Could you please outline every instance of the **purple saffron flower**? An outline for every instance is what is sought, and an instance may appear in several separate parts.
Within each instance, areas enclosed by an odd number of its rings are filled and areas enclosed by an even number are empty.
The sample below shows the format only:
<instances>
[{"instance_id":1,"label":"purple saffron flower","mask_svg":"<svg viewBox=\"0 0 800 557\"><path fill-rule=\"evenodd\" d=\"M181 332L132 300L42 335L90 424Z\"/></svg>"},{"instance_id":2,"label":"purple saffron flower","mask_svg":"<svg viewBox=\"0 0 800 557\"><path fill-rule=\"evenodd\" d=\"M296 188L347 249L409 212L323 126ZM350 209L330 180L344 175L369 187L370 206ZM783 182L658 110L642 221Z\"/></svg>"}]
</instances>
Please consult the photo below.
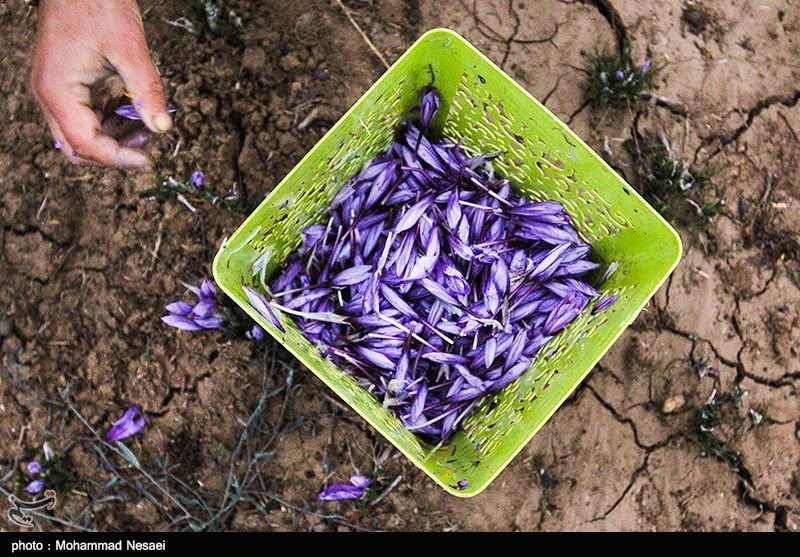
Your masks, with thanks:
<instances>
[{"instance_id":1,"label":"purple saffron flower","mask_svg":"<svg viewBox=\"0 0 800 557\"><path fill-rule=\"evenodd\" d=\"M146 415L142 411L140 407L136 406L131 406L124 414L121 418L114 423L107 434L106 438L108 442L112 443L135 435L143 430L147 423Z\"/></svg>"},{"instance_id":2,"label":"purple saffron flower","mask_svg":"<svg viewBox=\"0 0 800 557\"><path fill-rule=\"evenodd\" d=\"M332 501L353 500L362 499L367 492L371 484L370 480L362 475L358 474L351 477L349 484L333 484L318 494L318 499L324 501Z\"/></svg>"},{"instance_id":3,"label":"purple saffron flower","mask_svg":"<svg viewBox=\"0 0 800 557\"><path fill-rule=\"evenodd\" d=\"M37 461L32 461L27 464L26 469L29 475L38 475L42 473L43 468L41 464Z\"/></svg>"},{"instance_id":4,"label":"purple saffron flower","mask_svg":"<svg viewBox=\"0 0 800 557\"><path fill-rule=\"evenodd\" d=\"M469 480L465 479L462 479L457 482L457 489L462 490L469 486Z\"/></svg>"},{"instance_id":5,"label":"purple saffron flower","mask_svg":"<svg viewBox=\"0 0 800 557\"><path fill-rule=\"evenodd\" d=\"M615 72L615 76L619 79L621 80L625 78L625 72L622 70L618 70Z\"/></svg>"},{"instance_id":6,"label":"purple saffron flower","mask_svg":"<svg viewBox=\"0 0 800 557\"><path fill-rule=\"evenodd\" d=\"M651 62L652 63L650 59L645 60L645 61L640 68L640 73L644 74L645 73L646 73L651 66Z\"/></svg>"},{"instance_id":7,"label":"purple saffron flower","mask_svg":"<svg viewBox=\"0 0 800 557\"><path fill-rule=\"evenodd\" d=\"M44 490L45 486L45 480L40 478L41 479L36 479L30 482L26 487L26 491L31 494L37 494Z\"/></svg>"},{"instance_id":8,"label":"purple saffron flower","mask_svg":"<svg viewBox=\"0 0 800 557\"><path fill-rule=\"evenodd\" d=\"M192 186L199 189L204 187L205 183L205 174L201 170L197 169L192 173L189 181Z\"/></svg>"},{"instance_id":9,"label":"purple saffron flower","mask_svg":"<svg viewBox=\"0 0 800 557\"><path fill-rule=\"evenodd\" d=\"M60 150L63 146L63 142L62 141L57 139L58 140L55 140L53 145L56 150Z\"/></svg>"},{"instance_id":10,"label":"purple saffron flower","mask_svg":"<svg viewBox=\"0 0 800 557\"><path fill-rule=\"evenodd\" d=\"M141 117L133 104L125 104L118 107L114 112L118 115L124 118L132 120L141 120ZM173 113L177 112L177 109L173 107L167 107L167 113Z\"/></svg>"},{"instance_id":11,"label":"purple saffron flower","mask_svg":"<svg viewBox=\"0 0 800 557\"><path fill-rule=\"evenodd\" d=\"M266 333L264 329L258 324L254 324L250 331L250 336L255 340L259 342L265 340Z\"/></svg>"},{"instance_id":12,"label":"purple saffron flower","mask_svg":"<svg viewBox=\"0 0 800 557\"><path fill-rule=\"evenodd\" d=\"M219 329L224 326L224 320L214 314L218 306L218 302L216 299L217 289L212 280L205 279L199 288L194 289L198 297L198 301L195 305L182 301L172 302L165 307L169 314L161 318L164 323L180 330L193 331Z\"/></svg>"}]
</instances>

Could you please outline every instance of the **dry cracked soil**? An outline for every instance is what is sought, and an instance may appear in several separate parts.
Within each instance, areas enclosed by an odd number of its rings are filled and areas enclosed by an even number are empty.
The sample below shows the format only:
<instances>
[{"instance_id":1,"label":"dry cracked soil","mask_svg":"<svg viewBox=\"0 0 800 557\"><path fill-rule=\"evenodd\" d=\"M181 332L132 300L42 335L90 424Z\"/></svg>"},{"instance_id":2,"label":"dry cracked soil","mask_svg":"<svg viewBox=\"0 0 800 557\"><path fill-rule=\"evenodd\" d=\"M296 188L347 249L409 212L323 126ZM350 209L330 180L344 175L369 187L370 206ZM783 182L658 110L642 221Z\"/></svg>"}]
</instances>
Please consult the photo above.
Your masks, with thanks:
<instances>
[{"instance_id":1,"label":"dry cracked soil","mask_svg":"<svg viewBox=\"0 0 800 557\"><path fill-rule=\"evenodd\" d=\"M54 149L27 83L37 12L20 0L0 0L2 72L0 118L0 474L4 493L24 494L24 463L41 455L45 442L57 456L48 465L48 480L59 493L54 519L36 519L40 529L151 530L202 528L226 530L797 530L800 519L800 223L795 217L800 208L800 7L792 0L764 0L635 2L630 0L455 0L447 5L427 0L272 1L223 3L215 30L200 24L198 34L172 24L184 17L198 24L198 2L147 0L140 1L150 44L173 104L181 108L174 133L155 147L159 175L184 179L197 167L206 172L208 189L224 197L236 183L240 204L191 200L195 213L173 198L160 203L140 195L157 182L153 174L65 166ZM675 273L578 390L494 483L476 499L457 500L435 486L280 348L258 349L250 340L215 334L187 334L168 329L159 321L164 303L184 296L183 285L209 275L212 256L253 205L280 180L385 69L352 21L391 63L426 29L448 26L465 36L550 108L635 185L636 169L626 144L645 135L668 138L675 154L712 177L693 197L695 203L718 203L719 213L699 225L677 222L687 252ZM596 47L614 49L629 41L636 61L649 57L663 64L650 101L606 110L586 99L588 56ZM130 404L141 404L151 420L144 434L127 441L139 467L95 439ZM367 503L321 503L315 496L326 481L344 480L356 468L378 479ZM721 403L711 442L697 411L714 395L744 391L735 401ZM678 197L679 212L692 207Z\"/></svg>"}]
</instances>

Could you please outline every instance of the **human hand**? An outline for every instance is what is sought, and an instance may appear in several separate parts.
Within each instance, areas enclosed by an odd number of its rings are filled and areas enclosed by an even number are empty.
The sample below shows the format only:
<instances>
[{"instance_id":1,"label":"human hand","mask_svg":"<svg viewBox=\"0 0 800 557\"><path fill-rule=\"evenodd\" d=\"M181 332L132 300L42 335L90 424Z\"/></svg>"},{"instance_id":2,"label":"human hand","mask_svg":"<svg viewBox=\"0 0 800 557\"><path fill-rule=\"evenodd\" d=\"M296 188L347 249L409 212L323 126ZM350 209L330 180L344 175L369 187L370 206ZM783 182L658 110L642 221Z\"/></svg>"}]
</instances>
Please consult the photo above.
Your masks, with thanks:
<instances>
[{"instance_id":1,"label":"human hand","mask_svg":"<svg viewBox=\"0 0 800 557\"><path fill-rule=\"evenodd\" d=\"M149 164L149 157L141 150L121 144L104 129L99 116L93 109L91 86L116 73L120 76L126 90L133 96L133 103L147 128L156 133L168 132L172 126L172 120L167 111L162 82L150 57L145 38L141 15L135 0L42 0L33 63L32 84L35 95L44 112L57 146L71 162L97 164L118 167L141 167Z\"/></svg>"}]
</instances>

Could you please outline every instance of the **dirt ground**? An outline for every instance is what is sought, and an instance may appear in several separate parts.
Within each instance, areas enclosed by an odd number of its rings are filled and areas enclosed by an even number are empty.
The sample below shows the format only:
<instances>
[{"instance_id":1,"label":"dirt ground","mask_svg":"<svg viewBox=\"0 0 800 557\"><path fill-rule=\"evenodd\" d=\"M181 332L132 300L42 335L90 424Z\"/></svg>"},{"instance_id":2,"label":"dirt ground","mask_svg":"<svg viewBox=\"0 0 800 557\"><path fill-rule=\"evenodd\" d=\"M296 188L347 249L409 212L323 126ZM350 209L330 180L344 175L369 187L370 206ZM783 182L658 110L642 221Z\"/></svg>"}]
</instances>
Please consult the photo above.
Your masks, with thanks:
<instances>
[{"instance_id":1,"label":"dirt ground","mask_svg":"<svg viewBox=\"0 0 800 557\"><path fill-rule=\"evenodd\" d=\"M61 162L28 89L28 61L37 14L21 0L0 1L2 79L0 111L0 474L4 492L24 494L22 466L48 443L59 457L50 474L58 493L57 521L36 520L40 529L151 530L201 528L224 530L797 530L800 525L800 220L800 7L792 0L680 2L516 0L469 1L397 0L348 0L343 4L385 58L392 62L424 31L442 25L456 30L485 52L599 151L630 181L635 175L623 143L637 134L663 134L688 162L711 172L711 183L698 193L704 202L724 200L721 212L703 227L679 225L687 253L676 272L587 380L496 481L479 497L460 501L439 489L280 348L258 349L250 339L177 332L160 323L164 303L187 296L181 284L209 276L213 254L247 212L194 199L195 213L174 199L159 203L139 195L157 182L153 174L70 167ZM166 22L198 13L182 0L142 0L147 35L173 104L180 108L175 133L157 146L158 172L184 180L197 166L207 173L207 189L226 196L235 183L243 206L254 206L385 69L335 1L228 1L216 29L194 34ZM630 40L636 61L649 57L666 64L658 77L653 102L606 110L585 101L587 53ZM144 433L127 441L140 468L98 443L89 428L102 432L131 404L142 405L151 420ZM345 480L356 468L379 479L370 503L320 503L315 497L325 482ZM696 411L713 394L732 392L737 386L748 394L725 407L710 451Z\"/></svg>"}]
</instances>

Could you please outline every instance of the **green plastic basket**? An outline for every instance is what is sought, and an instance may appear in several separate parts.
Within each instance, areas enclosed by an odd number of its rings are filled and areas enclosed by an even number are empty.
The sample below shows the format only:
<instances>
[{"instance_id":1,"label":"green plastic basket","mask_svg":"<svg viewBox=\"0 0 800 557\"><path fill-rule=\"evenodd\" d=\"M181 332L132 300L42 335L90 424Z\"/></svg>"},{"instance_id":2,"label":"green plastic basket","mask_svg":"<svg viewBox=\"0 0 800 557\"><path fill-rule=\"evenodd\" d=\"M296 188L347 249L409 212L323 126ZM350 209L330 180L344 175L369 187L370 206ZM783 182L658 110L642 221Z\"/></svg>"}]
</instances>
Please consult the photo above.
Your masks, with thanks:
<instances>
[{"instance_id":1,"label":"green plastic basket","mask_svg":"<svg viewBox=\"0 0 800 557\"><path fill-rule=\"evenodd\" d=\"M369 90L313 148L222 247L214 262L214 276L223 290L357 412L448 492L464 497L477 495L496 477L566 399L632 321L680 260L681 244L677 233L618 175L561 121L463 38L448 29L436 29L424 34ZM535 200L555 199L566 206L581 236L593 246L593 259L609 264L616 261L620 267L602 287L603 293L620 297L610 309L592 316L589 310L545 347L524 377L484 401L448 444L437 448L421 442L346 373L321 356L319 351L288 318L281 318L288 332L282 333L251 308L241 288L244 283L260 290L252 272L253 263L267 252L266 278L274 274L301 241L301 229L322 220L334 195L363 165L389 146L396 126L419 100L421 89L433 82L442 95L442 108L434 124L445 136L479 152L502 152L494 166L515 184L521 194ZM468 480L466 488L458 489L459 480Z\"/></svg>"}]
</instances>

